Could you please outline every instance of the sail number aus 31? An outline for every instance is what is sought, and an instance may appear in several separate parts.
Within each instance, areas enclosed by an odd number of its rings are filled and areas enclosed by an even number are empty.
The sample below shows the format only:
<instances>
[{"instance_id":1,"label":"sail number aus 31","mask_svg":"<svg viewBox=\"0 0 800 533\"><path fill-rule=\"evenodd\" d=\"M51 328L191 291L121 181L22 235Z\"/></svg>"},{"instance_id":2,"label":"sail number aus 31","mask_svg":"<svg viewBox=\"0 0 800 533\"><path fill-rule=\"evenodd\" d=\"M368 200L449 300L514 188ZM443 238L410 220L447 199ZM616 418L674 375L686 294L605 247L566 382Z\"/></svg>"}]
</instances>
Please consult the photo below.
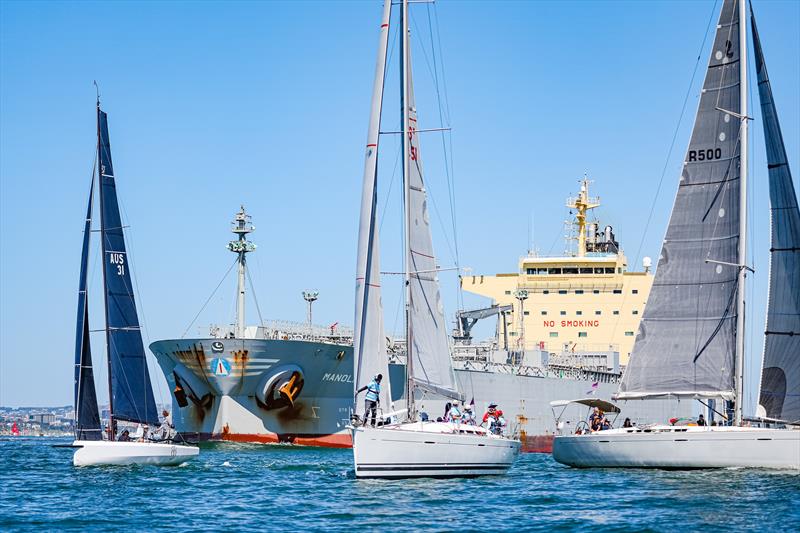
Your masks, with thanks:
<instances>
[{"instance_id":1,"label":"sail number aus 31","mask_svg":"<svg viewBox=\"0 0 800 533\"><path fill-rule=\"evenodd\" d=\"M687 162L706 161L721 159L722 155L720 147L715 149L689 150L688 155Z\"/></svg>"},{"instance_id":2,"label":"sail number aus 31","mask_svg":"<svg viewBox=\"0 0 800 533\"><path fill-rule=\"evenodd\" d=\"M110 264L116 267L117 271L117 275L121 276L125 276L125 254L117 252L111 252L109 255Z\"/></svg>"}]
</instances>

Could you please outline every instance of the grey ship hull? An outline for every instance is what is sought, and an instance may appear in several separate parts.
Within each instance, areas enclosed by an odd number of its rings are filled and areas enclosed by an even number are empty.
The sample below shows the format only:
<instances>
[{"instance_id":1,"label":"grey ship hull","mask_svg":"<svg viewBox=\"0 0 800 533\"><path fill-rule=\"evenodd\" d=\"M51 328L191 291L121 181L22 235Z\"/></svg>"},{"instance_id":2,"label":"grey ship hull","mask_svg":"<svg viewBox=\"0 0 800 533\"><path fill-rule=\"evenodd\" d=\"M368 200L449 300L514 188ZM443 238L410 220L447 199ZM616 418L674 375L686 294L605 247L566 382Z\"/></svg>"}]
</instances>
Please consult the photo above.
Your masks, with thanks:
<instances>
[{"instance_id":1,"label":"grey ship hull","mask_svg":"<svg viewBox=\"0 0 800 533\"><path fill-rule=\"evenodd\" d=\"M350 447L351 439L347 426L353 402L353 346L310 341L267 339L210 339L158 340L150 345L172 389L173 420L179 433L203 440L220 440L267 443L288 443L332 447ZM465 369L456 369L456 377L468 403L474 399L477 416L481 416L489 402L499 403L510 428L521 436L524 452L550 452L556 428L549 401L580 398L589 395L607 399L616 391L616 383L606 374L530 375L509 372ZM622 402L621 420L628 417L641 423L666 422L669 418L692 416L691 402L657 401ZM400 400L404 394L404 365L392 364L389 371L393 400ZM434 419L443 414L445 401L422 398L417 405ZM586 417L585 411L568 412L566 430Z\"/></svg>"}]
</instances>

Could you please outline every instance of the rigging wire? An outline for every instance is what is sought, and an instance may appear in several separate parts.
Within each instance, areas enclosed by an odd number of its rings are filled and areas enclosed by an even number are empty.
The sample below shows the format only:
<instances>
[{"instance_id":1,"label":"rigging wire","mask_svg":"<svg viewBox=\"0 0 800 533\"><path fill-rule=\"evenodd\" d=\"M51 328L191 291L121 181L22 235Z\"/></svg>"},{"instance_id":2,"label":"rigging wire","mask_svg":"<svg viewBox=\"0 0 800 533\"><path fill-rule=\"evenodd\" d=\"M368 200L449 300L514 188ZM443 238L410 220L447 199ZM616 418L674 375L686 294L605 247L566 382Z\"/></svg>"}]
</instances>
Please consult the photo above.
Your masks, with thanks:
<instances>
[{"instance_id":1,"label":"rigging wire","mask_svg":"<svg viewBox=\"0 0 800 533\"><path fill-rule=\"evenodd\" d=\"M209 296L205 302L181 335L181 338L184 338L192 326L219 289L222 284L225 280L232 269L238 262L238 254L236 258L232 263L216 287Z\"/></svg>"},{"instance_id":2,"label":"rigging wire","mask_svg":"<svg viewBox=\"0 0 800 533\"><path fill-rule=\"evenodd\" d=\"M250 286L252 294L253 299L255 304L260 323L263 328L264 322L260 308L257 298L255 289L250 272L249 267L245 266L245 270Z\"/></svg>"},{"instance_id":3,"label":"rigging wire","mask_svg":"<svg viewBox=\"0 0 800 533\"><path fill-rule=\"evenodd\" d=\"M663 183L682 122L697 73L702 55L716 11L717 1L715 1L711 11L702 43L699 49L695 65L684 99L678 121L675 128L668 152L651 206L644 228L634 264L638 264L644 244L657 203Z\"/></svg>"}]
</instances>

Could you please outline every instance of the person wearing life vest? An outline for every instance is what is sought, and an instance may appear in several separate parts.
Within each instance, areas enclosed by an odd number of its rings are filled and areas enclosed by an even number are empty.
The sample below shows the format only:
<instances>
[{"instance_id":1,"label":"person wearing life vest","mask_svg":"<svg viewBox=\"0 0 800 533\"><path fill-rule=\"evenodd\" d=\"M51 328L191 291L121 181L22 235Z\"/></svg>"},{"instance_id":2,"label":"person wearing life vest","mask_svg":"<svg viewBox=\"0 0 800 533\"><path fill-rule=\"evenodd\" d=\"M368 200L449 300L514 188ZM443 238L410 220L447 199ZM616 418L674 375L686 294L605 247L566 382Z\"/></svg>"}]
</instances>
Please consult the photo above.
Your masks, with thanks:
<instances>
[{"instance_id":1,"label":"person wearing life vest","mask_svg":"<svg viewBox=\"0 0 800 533\"><path fill-rule=\"evenodd\" d=\"M490 432L497 434L501 433L504 424L503 411L497 408L497 403L490 403L483 417L483 423Z\"/></svg>"},{"instance_id":2,"label":"person wearing life vest","mask_svg":"<svg viewBox=\"0 0 800 533\"><path fill-rule=\"evenodd\" d=\"M382 379L382 374L377 374L369 384L361 388L356 393L356 397L360 392L367 391L365 398L364 424L365 426L371 413L371 424L374 428L376 424L377 411L379 406L380 396L380 386Z\"/></svg>"}]
</instances>

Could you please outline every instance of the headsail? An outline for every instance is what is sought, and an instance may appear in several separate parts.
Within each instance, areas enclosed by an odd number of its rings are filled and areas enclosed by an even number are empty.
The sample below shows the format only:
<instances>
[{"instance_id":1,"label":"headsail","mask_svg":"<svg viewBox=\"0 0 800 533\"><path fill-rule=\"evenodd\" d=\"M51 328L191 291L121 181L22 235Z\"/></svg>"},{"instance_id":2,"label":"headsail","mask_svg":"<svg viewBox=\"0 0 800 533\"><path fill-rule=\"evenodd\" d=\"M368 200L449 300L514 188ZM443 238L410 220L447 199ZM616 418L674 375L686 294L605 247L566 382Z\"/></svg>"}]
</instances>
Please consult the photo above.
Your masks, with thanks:
<instances>
[{"instance_id":1,"label":"headsail","mask_svg":"<svg viewBox=\"0 0 800 533\"><path fill-rule=\"evenodd\" d=\"M88 307L87 296L87 276L93 202L94 178L93 176L90 192L85 222L80 269L77 312L75 358L74 396L75 400L75 431L77 440L102 440L102 435L93 372L89 333Z\"/></svg>"},{"instance_id":2,"label":"headsail","mask_svg":"<svg viewBox=\"0 0 800 533\"><path fill-rule=\"evenodd\" d=\"M127 254L117 196L111 156L106 113L98 108L99 166L101 217L101 232L106 308L107 345L110 367L112 417L116 419L137 422L155 424L159 421L147 365L135 303L130 271L130 263Z\"/></svg>"},{"instance_id":3,"label":"headsail","mask_svg":"<svg viewBox=\"0 0 800 533\"><path fill-rule=\"evenodd\" d=\"M448 397L459 398L450 352L447 327L439 287L437 268L433 246L417 129L417 115L413 87L410 49L407 56L406 100L408 123L408 147L405 163L407 167L407 206L408 228L407 263L409 270L409 309L410 351L412 359L412 379L417 386Z\"/></svg>"},{"instance_id":4,"label":"headsail","mask_svg":"<svg viewBox=\"0 0 800 533\"><path fill-rule=\"evenodd\" d=\"M389 407L391 400L385 338L384 334L380 284L379 240L377 218L377 162L380 124L383 96L391 4L391 0L385 0L379 40L379 45L368 134L363 184L357 260L354 350L355 391L367 385L376 374L383 374L380 404ZM363 416L363 404L356 402L356 412Z\"/></svg>"},{"instance_id":5,"label":"headsail","mask_svg":"<svg viewBox=\"0 0 800 533\"><path fill-rule=\"evenodd\" d=\"M739 12L736 0L725 0L722 7L689 147L687 152L671 217L663 244L653 285L630 359L618 393L618 398L634 398L668 396L734 398L734 356L736 348L737 295L740 201L740 49Z\"/></svg>"},{"instance_id":6,"label":"headsail","mask_svg":"<svg viewBox=\"0 0 800 533\"><path fill-rule=\"evenodd\" d=\"M768 164L771 223L770 276L763 368L759 404L764 407L768 418L790 421L800 421L800 213L777 114L754 16L750 8L756 67Z\"/></svg>"}]
</instances>

